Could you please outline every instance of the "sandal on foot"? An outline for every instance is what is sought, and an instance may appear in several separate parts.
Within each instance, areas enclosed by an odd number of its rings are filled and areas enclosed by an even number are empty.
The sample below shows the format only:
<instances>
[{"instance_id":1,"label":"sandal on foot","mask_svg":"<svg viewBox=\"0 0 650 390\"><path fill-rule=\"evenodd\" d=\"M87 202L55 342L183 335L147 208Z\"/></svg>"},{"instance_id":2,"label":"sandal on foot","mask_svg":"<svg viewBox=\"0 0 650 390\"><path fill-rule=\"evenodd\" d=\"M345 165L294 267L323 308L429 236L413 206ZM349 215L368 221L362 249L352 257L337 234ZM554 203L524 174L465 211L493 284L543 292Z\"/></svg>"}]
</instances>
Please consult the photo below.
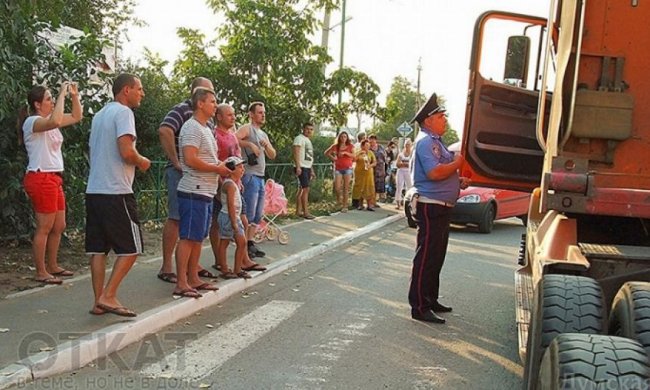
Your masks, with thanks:
<instances>
[{"instance_id":1,"label":"sandal on foot","mask_svg":"<svg viewBox=\"0 0 650 390\"><path fill-rule=\"evenodd\" d=\"M108 313L114 314L119 316L128 317L136 317L137 315L136 313L129 309L125 307L113 307L103 304L97 304L96 307Z\"/></svg>"},{"instance_id":2,"label":"sandal on foot","mask_svg":"<svg viewBox=\"0 0 650 390\"><path fill-rule=\"evenodd\" d=\"M236 274L238 278L249 279L253 277L248 273L249 272L244 271L240 271L240 272Z\"/></svg>"},{"instance_id":3,"label":"sandal on foot","mask_svg":"<svg viewBox=\"0 0 650 390\"><path fill-rule=\"evenodd\" d=\"M199 271L198 274L199 277L210 278L212 278L213 279L217 277L209 271L205 269L203 269Z\"/></svg>"},{"instance_id":4,"label":"sandal on foot","mask_svg":"<svg viewBox=\"0 0 650 390\"><path fill-rule=\"evenodd\" d=\"M256 264L258 263L255 264L248 267L243 267L241 268L245 271L263 271L267 270L267 267L265 267L260 264Z\"/></svg>"},{"instance_id":5,"label":"sandal on foot","mask_svg":"<svg viewBox=\"0 0 650 390\"><path fill-rule=\"evenodd\" d=\"M219 276L224 279L234 279L238 278L238 275L231 271L226 271L228 272L222 272Z\"/></svg>"},{"instance_id":6,"label":"sandal on foot","mask_svg":"<svg viewBox=\"0 0 650 390\"><path fill-rule=\"evenodd\" d=\"M63 281L62 280L55 277L49 277L51 278L39 279L33 279L37 282L43 283L46 284L59 285L63 283Z\"/></svg>"},{"instance_id":7,"label":"sandal on foot","mask_svg":"<svg viewBox=\"0 0 650 390\"><path fill-rule=\"evenodd\" d=\"M214 264L213 263L212 268L218 271L221 271L221 266L218 264Z\"/></svg>"},{"instance_id":8,"label":"sandal on foot","mask_svg":"<svg viewBox=\"0 0 650 390\"><path fill-rule=\"evenodd\" d=\"M190 288L191 289L184 289L180 291L174 291L172 295L175 296L190 298L199 298L203 296L199 292L194 289Z\"/></svg>"},{"instance_id":9,"label":"sandal on foot","mask_svg":"<svg viewBox=\"0 0 650 390\"><path fill-rule=\"evenodd\" d=\"M60 270L62 271L55 272L51 272L50 274L57 277L70 277L74 275L75 274L71 271L64 269Z\"/></svg>"},{"instance_id":10,"label":"sandal on foot","mask_svg":"<svg viewBox=\"0 0 650 390\"><path fill-rule=\"evenodd\" d=\"M102 309L97 306L94 306L93 309L89 310L89 314L94 315L103 315L107 313L106 311Z\"/></svg>"},{"instance_id":11,"label":"sandal on foot","mask_svg":"<svg viewBox=\"0 0 650 390\"><path fill-rule=\"evenodd\" d=\"M216 291L220 289L216 286L212 284L206 283L201 284L201 285L194 287L195 290L214 291Z\"/></svg>"},{"instance_id":12,"label":"sandal on foot","mask_svg":"<svg viewBox=\"0 0 650 390\"><path fill-rule=\"evenodd\" d=\"M159 272L157 276L160 280L170 283L177 283L177 276L176 274L172 272L168 273Z\"/></svg>"}]
</instances>

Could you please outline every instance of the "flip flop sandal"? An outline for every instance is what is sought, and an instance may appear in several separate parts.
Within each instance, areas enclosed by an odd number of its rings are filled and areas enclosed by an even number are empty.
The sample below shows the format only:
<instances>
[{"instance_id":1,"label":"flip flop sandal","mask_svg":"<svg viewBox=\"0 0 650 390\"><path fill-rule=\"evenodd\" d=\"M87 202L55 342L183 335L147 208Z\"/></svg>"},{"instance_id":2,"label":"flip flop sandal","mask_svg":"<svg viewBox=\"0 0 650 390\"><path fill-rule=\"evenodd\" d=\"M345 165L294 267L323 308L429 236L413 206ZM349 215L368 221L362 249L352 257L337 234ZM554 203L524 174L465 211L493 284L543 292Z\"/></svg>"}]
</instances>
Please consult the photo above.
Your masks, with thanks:
<instances>
[{"instance_id":1,"label":"flip flop sandal","mask_svg":"<svg viewBox=\"0 0 650 390\"><path fill-rule=\"evenodd\" d=\"M254 264L254 265L247 267L243 267L241 268L245 271L263 271L267 270L267 267L265 267L260 264Z\"/></svg>"},{"instance_id":2,"label":"flip flop sandal","mask_svg":"<svg viewBox=\"0 0 650 390\"><path fill-rule=\"evenodd\" d=\"M202 297L203 296L199 292L194 289L185 289L178 292L174 291L172 295L177 296L189 298L195 298L197 299Z\"/></svg>"},{"instance_id":3,"label":"flip flop sandal","mask_svg":"<svg viewBox=\"0 0 650 390\"><path fill-rule=\"evenodd\" d=\"M245 271L240 271L237 275L238 278L249 279L253 277L247 272Z\"/></svg>"},{"instance_id":4,"label":"flip flop sandal","mask_svg":"<svg viewBox=\"0 0 650 390\"><path fill-rule=\"evenodd\" d=\"M63 270L56 272L51 272L51 275L59 277L70 277L74 275L75 274L71 271L63 269Z\"/></svg>"},{"instance_id":5,"label":"flip flop sandal","mask_svg":"<svg viewBox=\"0 0 650 390\"><path fill-rule=\"evenodd\" d=\"M52 278L40 279L33 279L37 282L43 283L46 284L59 285L63 283L63 281L62 280L55 277L50 277Z\"/></svg>"},{"instance_id":6,"label":"flip flop sandal","mask_svg":"<svg viewBox=\"0 0 650 390\"><path fill-rule=\"evenodd\" d=\"M212 278L213 279L217 277L209 271L205 269L203 269L199 271L198 274L199 277L210 278Z\"/></svg>"},{"instance_id":7,"label":"flip flop sandal","mask_svg":"<svg viewBox=\"0 0 650 390\"><path fill-rule=\"evenodd\" d=\"M219 271L221 271L221 266L217 264L213 264L211 267L216 270Z\"/></svg>"},{"instance_id":8,"label":"flip flop sandal","mask_svg":"<svg viewBox=\"0 0 650 390\"><path fill-rule=\"evenodd\" d=\"M229 271L227 272L222 272L219 276L224 279L234 279L238 278L238 275L233 272Z\"/></svg>"},{"instance_id":9,"label":"flip flop sandal","mask_svg":"<svg viewBox=\"0 0 650 390\"><path fill-rule=\"evenodd\" d=\"M214 291L216 291L220 289L216 286L212 284L206 283L201 284L201 285L194 287L195 290Z\"/></svg>"},{"instance_id":10,"label":"flip flop sandal","mask_svg":"<svg viewBox=\"0 0 650 390\"><path fill-rule=\"evenodd\" d=\"M137 315L136 313L129 309L125 307L119 306L121 307L113 307L103 304L97 304L96 307L108 313L114 314L119 316L128 317L136 317Z\"/></svg>"},{"instance_id":11,"label":"flip flop sandal","mask_svg":"<svg viewBox=\"0 0 650 390\"><path fill-rule=\"evenodd\" d=\"M107 313L106 311L96 306L93 309L89 310L89 314L99 316L99 315L103 315Z\"/></svg>"},{"instance_id":12,"label":"flip flop sandal","mask_svg":"<svg viewBox=\"0 0 650 390\"><path fill-rule=\"evenodd\" d=\"M177 276L175 273L171 272L172 273L167 273L159 272L157 276L160 280L170 283L177 283Z\"/></svg>"}]
</instances>

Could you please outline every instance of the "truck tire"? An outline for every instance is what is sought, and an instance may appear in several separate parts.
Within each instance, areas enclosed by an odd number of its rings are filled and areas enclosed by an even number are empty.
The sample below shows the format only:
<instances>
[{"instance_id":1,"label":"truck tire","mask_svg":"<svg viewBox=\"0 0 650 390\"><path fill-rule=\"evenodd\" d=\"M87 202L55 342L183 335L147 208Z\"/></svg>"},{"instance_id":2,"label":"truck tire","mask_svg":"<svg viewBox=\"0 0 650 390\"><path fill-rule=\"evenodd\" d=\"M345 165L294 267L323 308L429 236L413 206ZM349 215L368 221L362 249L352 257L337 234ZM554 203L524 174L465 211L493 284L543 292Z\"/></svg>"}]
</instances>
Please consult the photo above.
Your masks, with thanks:
<instances>
[{"instance_id":1,"label":"truck tire","mask_svg":"<svg viewBox=\"0 0 650 390\"><path fill-rule=\"evenodd\" d=\"M482 219L479 223L478 227L478 231L481 233L487 234L491 232L493 228L496 214L496 206L492 203L488 203L485 209L483 214Z\"/></svg>"},{"instance_id":2,"label":"truck tire","mask_svg":"<svg viewBox=\"0 0 650 390\"><path fill-rule=\"evenodd\" d=\"M609 322L609 333L613 335L625 337L633 339L639 342L650 357L650 283L644 282L627 282L620 288L613 301Z\"/></svg>"},{"instance_id":3,"label":"truck tire","mask_svg":"<svg viewBox=\"0 0 650 390\"><path fill-rule=\"evenodd\" d=\"M640 344L633 340L621 337L598 335L576 334L569 333L557 336L552 342L546 351L542 360L539 377L537 383L537 388L546 390L567 389L646 389L650 382L650 367L644 350Z\"/></svg>"},{"instance_id":4,"label":"truck tire","mask_svg":"<svg viewBox=\"0 0 650 390\"><path fill-rule=\"evenodd\" d=\"M535 303L535 309L531 314L530 324L527 343L524 379L527 389L535 389L540 364L544 351L551 343L556 336L565 333L600 334L605 330L605 314L602 289L594 279L586 277L569 275L556 275L550 274L543 277L537 288L537 299Z\"/></svg>"}]
</instances>

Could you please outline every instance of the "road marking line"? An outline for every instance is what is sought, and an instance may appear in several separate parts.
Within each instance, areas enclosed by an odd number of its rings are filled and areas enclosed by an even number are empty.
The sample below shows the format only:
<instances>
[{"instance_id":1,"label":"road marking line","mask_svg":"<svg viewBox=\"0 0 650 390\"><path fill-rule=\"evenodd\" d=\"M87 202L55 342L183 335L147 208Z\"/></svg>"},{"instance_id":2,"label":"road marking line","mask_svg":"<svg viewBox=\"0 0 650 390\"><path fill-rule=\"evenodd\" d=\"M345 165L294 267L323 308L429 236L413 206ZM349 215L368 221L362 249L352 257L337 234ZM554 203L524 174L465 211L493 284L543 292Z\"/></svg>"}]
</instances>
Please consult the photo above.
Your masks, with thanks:
<instances>
[{"instance_id":1,"label":"road marking line","mask_svg":"<svg viewBox=\"0 0 650 390\"><path fill-rule=\"evenodd\" d=\"M261 307L233 322L227 324L188 344L188 346L167 356L160 361L144 368L140 373L145 376L180 378L192 380L197 380L209 375L235 355L252 344L292 315L304 303L285 301L273 301Z\"/></svg>"},{"instance_id":2,"label":"road marking line","mask_svg":"<svg viewBox=\"0 0 650 390\"><path fill-rule=\"evenodd\" d=\"M369 334L362 331L370 326L372 321L377 316L372 312L366 310L362 312L349 311L344 318L350 318L351 322L341 324L335 329L328 330L325 336L326 341L320 344L311 345L310 351L305 353L303 359L305 363L296 367L297 371L294 381L287 382L284 387L288 389L321 389L320 385L327 384L332 364L341 358L343 354L350 350L355 342Z\"/></svg>"}]
</instances>

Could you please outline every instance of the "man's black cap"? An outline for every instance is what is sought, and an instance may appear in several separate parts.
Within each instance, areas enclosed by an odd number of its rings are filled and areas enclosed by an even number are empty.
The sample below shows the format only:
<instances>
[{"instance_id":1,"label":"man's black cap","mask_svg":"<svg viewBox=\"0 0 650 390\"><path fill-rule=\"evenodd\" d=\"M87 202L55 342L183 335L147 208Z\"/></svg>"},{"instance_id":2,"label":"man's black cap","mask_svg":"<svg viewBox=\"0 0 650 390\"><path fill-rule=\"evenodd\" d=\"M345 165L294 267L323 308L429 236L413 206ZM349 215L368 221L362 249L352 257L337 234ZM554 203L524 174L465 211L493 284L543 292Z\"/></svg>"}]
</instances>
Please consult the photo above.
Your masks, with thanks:
<instances>
[{"instance_id":1,"label":"man's black cap","mask_svg":"<svg viewBox=\"0 0 650 390\"><path fill-rule=\"evenodd\" d=\"M428 100L419 110L415 115L411 121L411 123L416 122L420 123L427 118L432 115L436 113L442 112L446 112L445 107L439 105L436 93L434 93Z\"/></svg>"}]
</instances>

